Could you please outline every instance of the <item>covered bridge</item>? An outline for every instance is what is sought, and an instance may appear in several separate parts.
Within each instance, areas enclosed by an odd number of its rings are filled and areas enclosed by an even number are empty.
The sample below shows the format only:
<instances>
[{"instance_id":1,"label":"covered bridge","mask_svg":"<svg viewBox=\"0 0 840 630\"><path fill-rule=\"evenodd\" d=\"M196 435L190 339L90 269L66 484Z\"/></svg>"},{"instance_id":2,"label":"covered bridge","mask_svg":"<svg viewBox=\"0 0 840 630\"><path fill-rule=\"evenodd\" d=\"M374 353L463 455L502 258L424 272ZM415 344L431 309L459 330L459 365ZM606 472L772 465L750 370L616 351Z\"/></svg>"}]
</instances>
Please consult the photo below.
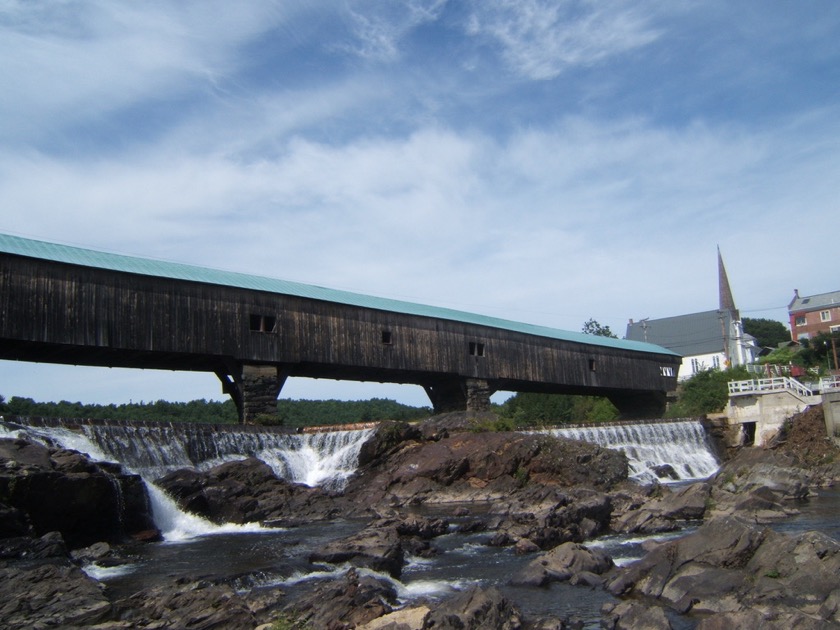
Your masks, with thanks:
<instances>
[{"instance_id":1,"label":"covered bridge","mask_svg":"<svg viewBox=\"0 0 840 630\"><path fill-rule=\"evenodd\" d=\"M675 389L680 357L667 349L646 343L593 336L451 310L245 274L113 254L0 234L0 359L99 366L215 372L235 402L243 422L276 410L276 401L285 380L291 376L414 384L424 387L436 412L485 409L494 391L537 392L608 396L625 417L654 417L663 414L667 392Z\"/></svg>"}]
</instances>

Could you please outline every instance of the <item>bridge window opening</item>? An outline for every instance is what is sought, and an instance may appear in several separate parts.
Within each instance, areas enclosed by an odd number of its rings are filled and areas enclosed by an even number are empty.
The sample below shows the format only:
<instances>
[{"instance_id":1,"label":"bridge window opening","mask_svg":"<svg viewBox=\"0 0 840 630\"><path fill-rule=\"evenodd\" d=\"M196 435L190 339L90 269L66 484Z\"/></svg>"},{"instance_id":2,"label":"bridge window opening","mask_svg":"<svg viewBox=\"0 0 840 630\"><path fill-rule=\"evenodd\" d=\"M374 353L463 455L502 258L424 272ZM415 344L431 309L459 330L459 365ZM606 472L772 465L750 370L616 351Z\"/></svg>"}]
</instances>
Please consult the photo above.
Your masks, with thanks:
<instances>
[{"instance_id":1,"label":"bridge window opening","mask_svg":"<svg viewBox=\"0 0 840 630\"><path fill-rule=\"evenodd\" d=\"M596 363L595 359L590 358L588 362L590 372L591 371L592 372L596 371Z\"/></svg>"},{"instance_id":2,"label":"bridge window opening","mask_svg":"<svg viewBox=\"0 0 840 630\"><path fill-rule=\"evenodd\" d=\"M485 346L483 343L475 342L469 342L469 354L472 356L482 357L485 356Z\"/></svg>"},{"instance_id":3,"label":"bridge window opening","mask_svg":"<svg viewBox=\"0 0 840 630\"><path fill-rule=\"evenodd\" d=\"M742 424L743 430L743 446L753 446L755 442L756 424L755 422L746 422Z\"/></svg>"},{"instance_id":4,"label":"bridge window opening","mask_svg":"<svg viewBox=\"0 0 840 630\"><path fill-rule=\"evenodd\" d=\"M393 343L392 338L392 332L389 330L381 330L381 341L383 344L390 345Z\"/></svg>"},{"instance_id":5,"label":"bridge window opening","mask_svg":"<svg viewBox=\"0 0 840 630\"><path fill-rule=\"evenodd\" d=\"M669 377L673 377L675 375L674 372L674 368L669 366L661 366L660 368L660 372L661 376Z\"/></svg>"},{"instance_id":6,"label":"bridge window opening","mask_svg":"<svg viewBox=\"0 0 840 630\"><path fill-rule=\"evenodd\" d=\"M269 316L256 314L250 314L249 326L250 330L256 332L264 332L269 333L276 332L276 328L277 318L273 316Z\"/></svg>"}]
</instances>

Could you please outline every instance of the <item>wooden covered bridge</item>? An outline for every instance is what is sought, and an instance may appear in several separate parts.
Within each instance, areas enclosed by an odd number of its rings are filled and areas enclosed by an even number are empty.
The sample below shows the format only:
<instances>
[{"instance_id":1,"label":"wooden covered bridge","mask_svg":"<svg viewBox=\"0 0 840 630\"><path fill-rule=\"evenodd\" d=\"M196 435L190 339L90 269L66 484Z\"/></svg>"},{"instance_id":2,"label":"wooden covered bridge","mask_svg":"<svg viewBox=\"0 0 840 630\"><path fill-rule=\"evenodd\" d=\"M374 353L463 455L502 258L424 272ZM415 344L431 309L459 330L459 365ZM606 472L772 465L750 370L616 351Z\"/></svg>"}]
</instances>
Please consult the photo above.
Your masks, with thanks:
<instances>
[{"instance_id":1,"label":"wooden covered bridge","mask_svg":"<svg viewBox=\"0 0 840 630\"><path fill-rule=\"evenodd\" d=\"M446 309L362 295L286 281L174 263L124 256L0 234L0 359L82 365L214 372L235 402L243 422L276 410L276 401L285 380L292 376L423 385L436 412L485 409L494 391L537 392L607 396L625 417L659 417L664 410L667 391L674 391L681 358L669 350L651 344L586 335Z\"/></svg>"}]
</instances>

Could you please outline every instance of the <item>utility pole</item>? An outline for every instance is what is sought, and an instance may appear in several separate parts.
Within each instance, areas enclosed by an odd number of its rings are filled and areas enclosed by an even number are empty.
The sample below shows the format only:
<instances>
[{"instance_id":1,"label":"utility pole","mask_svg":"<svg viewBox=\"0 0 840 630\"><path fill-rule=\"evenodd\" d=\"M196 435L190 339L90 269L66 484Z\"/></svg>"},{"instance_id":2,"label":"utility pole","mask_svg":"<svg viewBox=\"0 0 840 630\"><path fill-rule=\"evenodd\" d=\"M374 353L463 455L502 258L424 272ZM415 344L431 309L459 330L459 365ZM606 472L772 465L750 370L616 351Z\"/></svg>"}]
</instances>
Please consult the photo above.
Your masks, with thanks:
<instances>
[{"instance_id":1,"label":"utility pole","mask_svg":"<svg viewBox=\"0 0 840 630\"><path fill-rule=\"evenodd\" d=\"M836 343L836 339L833 335L831 338L831 343L833 352L834 362L834 367L835 371L838 370L838 357Z\"/></svg>"}]
</instances>

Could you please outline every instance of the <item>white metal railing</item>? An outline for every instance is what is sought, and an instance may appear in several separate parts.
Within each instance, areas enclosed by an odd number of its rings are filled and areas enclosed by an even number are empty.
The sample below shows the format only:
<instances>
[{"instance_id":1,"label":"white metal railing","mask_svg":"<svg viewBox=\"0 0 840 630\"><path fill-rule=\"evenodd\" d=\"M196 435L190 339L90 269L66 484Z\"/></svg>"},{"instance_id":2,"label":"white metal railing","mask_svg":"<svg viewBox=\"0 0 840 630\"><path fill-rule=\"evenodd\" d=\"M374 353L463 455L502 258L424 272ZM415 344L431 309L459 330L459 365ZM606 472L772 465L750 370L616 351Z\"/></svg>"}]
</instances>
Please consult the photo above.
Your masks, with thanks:
<instances>
[{"instance_id":1,"label":"white metal railing","mask_svg":"<svg viewBox=\"0 0 840 630\"><path fill-rule=\"evenodd\" d=\"M820 380L819 385L820 391L823 392L835 390L840 390L840 376L834 375L836 376L825 377Z\"/></svg>"},{"instance_id":2,"label":"white metal railing","mask_svg":"<svg viewBox=\"0 0 840 630\"><path fill-rule=\"evenodd\" d=\"M813 391L794 379L787 377L778 377L776 378L771 378L740 381L730 381L728 384L730 396L735 395L741 395L761 393L767 393L775 391L792 391L802 396L813 396Z\"/></svg>"}]
</instances>

